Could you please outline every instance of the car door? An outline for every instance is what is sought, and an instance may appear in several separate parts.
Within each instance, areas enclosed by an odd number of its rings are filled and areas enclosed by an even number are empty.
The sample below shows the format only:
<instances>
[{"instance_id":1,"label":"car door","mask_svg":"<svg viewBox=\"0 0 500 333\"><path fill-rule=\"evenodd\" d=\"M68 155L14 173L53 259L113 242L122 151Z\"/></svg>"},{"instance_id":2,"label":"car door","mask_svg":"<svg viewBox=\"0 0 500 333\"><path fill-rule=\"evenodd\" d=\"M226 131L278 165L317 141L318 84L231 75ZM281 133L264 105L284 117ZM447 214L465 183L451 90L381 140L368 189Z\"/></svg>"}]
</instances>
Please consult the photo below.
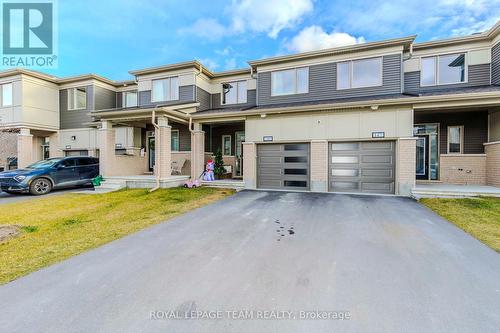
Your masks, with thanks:
<instances>
[{"instance_id":1,"label":"car door","mask_svg":"<svg viewBox=\"0 0 500 333\"><path fill-rule=\"evenodd\" d=\"M91 179L96 177L97 176L99 172L98 161L96 158L78 158L76 162L80 177L80 179L82 183L86 183L90 182Z\"/></svg>"},{"instance_id":2,"label":"car door","mask_svg":"<svg viewBox=\"0 0 500 333\"><path fill-rule=\"evenodd\" d=\"M72 158L68 158L61 161L56 165L54 170L51 174L56 186L69 186L77 184L80 180L79 172L76 168L76 159Z\"/></svg>"}]
</instances>

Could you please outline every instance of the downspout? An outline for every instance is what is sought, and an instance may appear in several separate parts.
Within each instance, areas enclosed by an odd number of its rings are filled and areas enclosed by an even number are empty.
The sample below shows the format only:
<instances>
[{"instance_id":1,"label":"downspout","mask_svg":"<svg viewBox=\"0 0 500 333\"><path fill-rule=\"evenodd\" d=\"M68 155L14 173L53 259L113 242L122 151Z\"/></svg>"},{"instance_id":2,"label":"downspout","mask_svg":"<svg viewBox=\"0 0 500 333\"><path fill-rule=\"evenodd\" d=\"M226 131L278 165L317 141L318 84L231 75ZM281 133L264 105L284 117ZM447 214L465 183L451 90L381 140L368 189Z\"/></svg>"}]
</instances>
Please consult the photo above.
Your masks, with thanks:
<instances>
[{"instance_id":1,"label":"downspout","mask_svg":"<svg viewBox=\"0 0 500 333\"><path fill-rule=\"evenodd\" d=\"M149 191L150 193L155 191L160 188L160 175L159 170L160 168L161 158L160 158L157 165L155 165L156 169L156 186ZM151 122L153 126L154 126L158 133L159 134L160 130L160 128L155 119L155 112L158 107L156 105L152 112L152 117ZM157 138L155 135L155 150L156 152L156 147L161 147L160 136L160 134Z\"/></svg>"}]
</instances>

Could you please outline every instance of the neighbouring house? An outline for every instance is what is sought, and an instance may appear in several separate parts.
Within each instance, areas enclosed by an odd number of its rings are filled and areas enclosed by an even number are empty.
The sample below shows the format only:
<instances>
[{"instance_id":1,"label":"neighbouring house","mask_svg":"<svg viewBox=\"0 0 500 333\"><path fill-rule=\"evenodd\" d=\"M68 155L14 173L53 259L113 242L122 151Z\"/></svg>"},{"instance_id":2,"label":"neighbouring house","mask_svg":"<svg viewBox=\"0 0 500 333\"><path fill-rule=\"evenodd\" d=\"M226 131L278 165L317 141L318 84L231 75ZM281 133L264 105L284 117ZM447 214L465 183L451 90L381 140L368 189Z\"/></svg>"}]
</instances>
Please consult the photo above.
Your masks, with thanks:
<instances>
[{"instance_id":1,"label":"neighbouring house","mask_svg":"<svg viewBox=\"0 0 500 333\"><path fill-rule=\"evenodd\" d=\"M6 164L7 157L15 157L19 167L49 156L91 155L99 157L103 177L154 174L166 180L173 172L197 177L203 172L205 161L221 150L229 177L242 179L248 189L286 189L325 192L352 192L409 195L416 183L474 184L500 186L500 22L488 31L468 36L415 44L413 36L251 61L246 69L214 73L197 61L192 61L131 71L134 80L117 82L92 74L66 78L59 78L28 70L18 69L0 72L0 130L10 135L0 135L1 145L11 147L9 152L0 154L0 167Z\"/></svg>"}]
</instances>

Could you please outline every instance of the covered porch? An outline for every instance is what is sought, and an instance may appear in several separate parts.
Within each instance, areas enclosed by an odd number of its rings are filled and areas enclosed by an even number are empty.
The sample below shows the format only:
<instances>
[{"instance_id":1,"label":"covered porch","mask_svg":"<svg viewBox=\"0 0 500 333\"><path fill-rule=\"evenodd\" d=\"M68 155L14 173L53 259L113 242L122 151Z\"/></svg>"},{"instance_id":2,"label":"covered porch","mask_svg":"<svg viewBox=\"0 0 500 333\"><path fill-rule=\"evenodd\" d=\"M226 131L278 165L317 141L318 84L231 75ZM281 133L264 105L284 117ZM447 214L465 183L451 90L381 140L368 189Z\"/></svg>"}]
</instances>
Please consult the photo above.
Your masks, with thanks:
<instances>
[{"instance_id":1,"label":"covered porch","mask_svg":"<svg viewBox=\"0 0 500 333\"><path fill-rule=\"evenodd\" d=\"M486 106L452 107L419 107L414 109L414 135L417 139L416 144L415 174L416 182L415 191L436 191L464 193L489 193L492 188L500 187L500 108L497 104Z\"/></svg>"},{"instance_id":2,"label":"covered porch","mask_svg":"<svg viewBox=\"0 0 500 333\"><path fill-rule=\"evenodd\" d=\"M108 110L93 112L99 122L97 126L100 164L100 173L109 183L114 182L125 183L127 187L155 187L159 179L161 187L179 186L191 177L195 179L199 178L205 169L206 162L210 159L214 160L216 152L220 150L223 156L225 173L222 178L223 182L233 181L230 185L239 186L242 181L242 144L244 140L244 121L219 123L203 123L191 120L190 114L193 110L193 105L170 107L139 108L132 110Z\"/></svg>"}]
</instances>

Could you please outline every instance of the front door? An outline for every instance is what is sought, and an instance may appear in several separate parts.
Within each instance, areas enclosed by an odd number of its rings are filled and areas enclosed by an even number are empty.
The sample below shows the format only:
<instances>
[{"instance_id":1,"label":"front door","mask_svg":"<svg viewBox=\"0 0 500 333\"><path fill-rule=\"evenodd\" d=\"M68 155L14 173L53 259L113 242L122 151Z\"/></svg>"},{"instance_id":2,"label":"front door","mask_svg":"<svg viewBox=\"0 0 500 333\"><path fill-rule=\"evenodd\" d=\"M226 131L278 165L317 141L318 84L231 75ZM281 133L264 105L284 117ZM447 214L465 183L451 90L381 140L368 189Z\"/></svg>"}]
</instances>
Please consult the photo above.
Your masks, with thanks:
<instances>
[{"instance_id":1,"label":"front door","mask_svg":"<svg viewBox=\"0 0 500 333\"><path fill-rule=\"evenodd\" d=\"M155 137L148 137L148 146L149 152L148 156L149 160L149 171L153 171L154 170L155 160Z\"/></svg>"},{"instance_id":2,"label":"front door","mask_svg":"<svg viewBox=\"0 0 500 333\"><path fill-rule=\"evenodd\" d=\"M241 177L243 174L243 143L245 140L245 132L241 131L242 132L236 132L235 135L235 151L236 165L235 176Z\"/></svg>"},{"instance_id":3,"label":"front door","mask_svg":"<svg viewBox=\"0 0 500 333\"><path fill-rule=\"evenodd\" d=\"M428 180L429 178L429 162L428 158L429 154L428 155L429 149L429 135L418 135L416 143L416 179L421 179Z\"/></svg>"}]
</instances>

